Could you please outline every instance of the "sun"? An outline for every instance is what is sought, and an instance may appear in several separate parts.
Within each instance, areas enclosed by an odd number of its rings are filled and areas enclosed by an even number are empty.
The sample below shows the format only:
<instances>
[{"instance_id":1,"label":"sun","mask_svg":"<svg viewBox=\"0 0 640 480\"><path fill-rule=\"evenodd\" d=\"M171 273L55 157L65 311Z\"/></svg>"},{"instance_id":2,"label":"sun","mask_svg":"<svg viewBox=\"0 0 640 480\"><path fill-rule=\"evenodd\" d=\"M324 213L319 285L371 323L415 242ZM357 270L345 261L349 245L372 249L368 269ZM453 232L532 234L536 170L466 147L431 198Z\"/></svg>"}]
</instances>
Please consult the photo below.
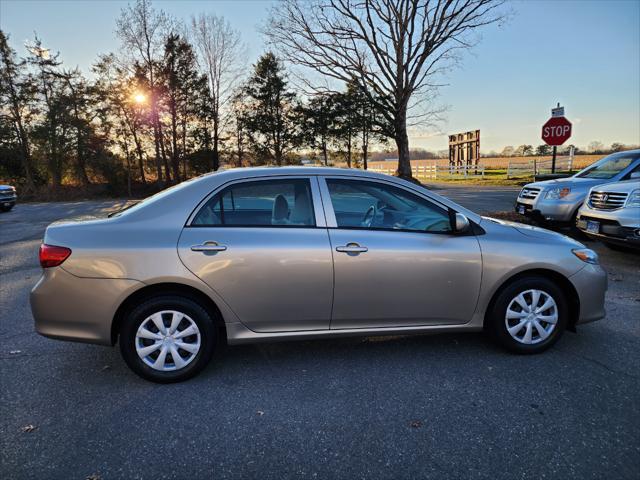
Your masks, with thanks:
<instances>
[{"instance_id":1,"label":"sun","mask_svg":"<svg viewBox=\"0 0 640 480\"><path fill-rule=\"evenodd\" d=\"M132 97L135 103L139 104L143 104L146 103L147 98L145 94L141 92L136 92Z\"/></svg>"}]
</instances>

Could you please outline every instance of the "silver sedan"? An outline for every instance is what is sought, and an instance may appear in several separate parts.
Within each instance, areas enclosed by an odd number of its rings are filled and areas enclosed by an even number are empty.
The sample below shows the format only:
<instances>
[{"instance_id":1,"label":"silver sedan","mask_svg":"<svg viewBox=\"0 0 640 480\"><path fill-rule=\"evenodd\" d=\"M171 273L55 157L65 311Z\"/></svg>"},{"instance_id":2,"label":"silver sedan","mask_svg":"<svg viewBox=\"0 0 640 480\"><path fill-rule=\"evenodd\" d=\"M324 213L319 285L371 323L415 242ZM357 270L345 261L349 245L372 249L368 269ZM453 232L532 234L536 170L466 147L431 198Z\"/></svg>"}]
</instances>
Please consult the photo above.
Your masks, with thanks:
<instances>
[{"instance_id":1,"label":"silver sedan","mask_svg":"<svg viewBox=\"0 0 640 480\"><path fill-rule=\"evenodd\" d=\"M289 167L237 169L206 175L168 189L108 218L89 221L57 223L48 227L39 254L44 273L30 295L36 330L47 337L109 345L119 344L124 360L140 376L158 382L173 382L192 377L208 363L217 345L355 335L416 334L486 330L507 349L521 353L539 353L554 344L568 327L603 318L607 279L595 253L569 238L543 229L485 218L421 187L392 177L355 170Z\"/></svg>"}]
</instances>

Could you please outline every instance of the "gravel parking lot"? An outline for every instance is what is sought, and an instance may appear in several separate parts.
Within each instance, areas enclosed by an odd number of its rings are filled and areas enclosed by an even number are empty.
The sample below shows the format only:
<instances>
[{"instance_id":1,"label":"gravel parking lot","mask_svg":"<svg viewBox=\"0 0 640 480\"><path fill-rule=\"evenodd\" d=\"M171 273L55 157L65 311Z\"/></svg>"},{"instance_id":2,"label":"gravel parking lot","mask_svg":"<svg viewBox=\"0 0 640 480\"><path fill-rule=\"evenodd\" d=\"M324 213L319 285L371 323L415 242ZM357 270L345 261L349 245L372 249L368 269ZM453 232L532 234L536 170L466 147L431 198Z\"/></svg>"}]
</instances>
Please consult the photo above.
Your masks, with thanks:
<instances>
[{"instance_id":1,"label":"gravel parking lot","mask_svg":"<svg viewBox=\"0 0 640 480\"><path fill-rule=\"evenodd\" d=\"M535 478L638 478L640 466L640 255L611 251L594 242L587 244L598 251L610 279L605 320L579 327L577 334L568 332L555 348L539 356L509 355L478 334L342 339L230 347L198 377L186 383L162 386L143 381L127 369L117 349L49 340L35 334L27 296L41 273L36 254L46 225L57 219L109 211L123 202L108 201L18 205L12 212L0 215L0 477L9 479L162 478ZM511 209L515 188L438 190L478 212Z\"/></svg>"}]
</instances>

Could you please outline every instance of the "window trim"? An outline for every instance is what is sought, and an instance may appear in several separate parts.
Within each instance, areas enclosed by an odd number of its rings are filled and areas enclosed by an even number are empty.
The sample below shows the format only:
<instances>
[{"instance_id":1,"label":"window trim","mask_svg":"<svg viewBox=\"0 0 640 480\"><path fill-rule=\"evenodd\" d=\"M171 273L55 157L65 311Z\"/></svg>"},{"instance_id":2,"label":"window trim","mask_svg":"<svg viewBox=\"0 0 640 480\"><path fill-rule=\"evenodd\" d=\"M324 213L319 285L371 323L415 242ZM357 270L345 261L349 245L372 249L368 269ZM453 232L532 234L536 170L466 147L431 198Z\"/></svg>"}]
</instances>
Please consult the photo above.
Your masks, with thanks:
<instances>
[{"instance_id":1,"label":"window trim","mask_svg":"<svg viewBox=\"0 0 640 480\"><path fill-rule=\"evenodd\" d=\"M447 215L451 218L451 212L455 213L454 209L428 196L419 194L419 192L405 188L401 185L377 178L348 176L332 175L319 176L320 191L325 213L327 224L327 228L333 230L352 230L372 232L392 232L422 234L429 234L453 236L461 236L454 231L427 231L391 228L374 228L354 226L338 226L328 185L326 180L335 180L377 183L394 188L399 189L431 203L438 207L442 208Z\"/></svg>"},{"instance_id":2,"label":"window trim","mask_svg":"<svg viewBox=\"0 0 640 480\"><path fill-rule=\"evenodd\" d=\"M201 200L195 207L185 222L184 228L259 228L263 229L270 228L282 228L289 229L291 228L304 229L326 228L326 222L319 191L317 177L313 176L299 175L276 175L272 176L250 177L239 179L231 180L218 186ZM193 222L202 208L207 204L210 199L227 188L237 184L250 183L254 183L264 181L287 181L289 180L303 180L307 181L310 189L311 200L311 208L314 215L315 225L244 225L240 224L228 225L194 225Z\"/></svg>"}]
</instances>

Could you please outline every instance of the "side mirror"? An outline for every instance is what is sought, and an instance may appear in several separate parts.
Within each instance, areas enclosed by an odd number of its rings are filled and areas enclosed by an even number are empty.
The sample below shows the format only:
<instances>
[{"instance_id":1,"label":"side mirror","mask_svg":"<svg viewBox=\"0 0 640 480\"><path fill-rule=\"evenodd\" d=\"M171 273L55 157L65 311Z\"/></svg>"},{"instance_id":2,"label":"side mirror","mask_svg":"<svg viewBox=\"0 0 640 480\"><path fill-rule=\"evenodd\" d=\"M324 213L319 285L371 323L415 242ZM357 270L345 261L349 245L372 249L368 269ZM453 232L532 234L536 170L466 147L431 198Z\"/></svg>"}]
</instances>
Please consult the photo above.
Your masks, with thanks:
<instances>
[{"instance_id":1,"label":"side mirror","mask_svg":"<svg viewBox=\"0 0 640 480\"><path fill-rule=\"evenodd\" d=\"M631 173L629 178L632 179L640 179L640 171L635 171Z\"/></svg>"},{"instance_id":2,"label":"side mirror","mask_svg":"<svg viewBox=\"0 0 640 480\"><path fill-rule=\"evenodd\" d=\"M471 227L469 219L464 215L460 213L455 213L454 220L454 233L466 233Z\"/></svg>"}]
</instances>

